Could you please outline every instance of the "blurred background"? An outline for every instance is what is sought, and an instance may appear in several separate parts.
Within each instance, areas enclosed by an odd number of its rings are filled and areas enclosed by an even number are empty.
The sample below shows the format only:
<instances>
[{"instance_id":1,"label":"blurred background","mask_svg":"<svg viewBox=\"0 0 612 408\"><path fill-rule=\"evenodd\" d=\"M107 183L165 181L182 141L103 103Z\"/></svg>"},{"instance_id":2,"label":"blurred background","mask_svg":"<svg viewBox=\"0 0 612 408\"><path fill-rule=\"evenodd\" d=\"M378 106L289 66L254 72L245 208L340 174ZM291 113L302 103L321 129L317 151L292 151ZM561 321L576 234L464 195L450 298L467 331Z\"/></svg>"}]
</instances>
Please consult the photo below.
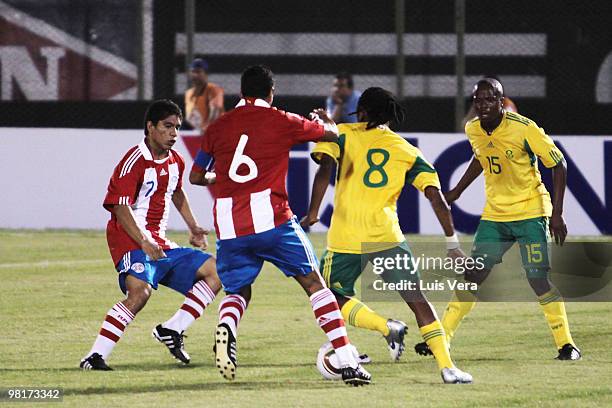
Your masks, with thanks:
<instances>
[{"instance_id":1,"label":"blurred background","mask_svg":"<svg viewBox=\"0 0 612 408\"><path fill-rule=\"evenodd\" d=\"M103 228L108 214L100 206L111 171L123 153L142 137L142 117L152 99L171 98L184 108L184 92L191 86L190 65L195 57L206 60L208 80L224 89L226 111L238 102L240 72L250 64L266 64L276 73L276 107L306 115L311 109L325 105L337 73L345 71L353 75L355 91L378 85L395 92L408 108L408 119L397 128L438 168L444 190L456 183L472 153L461 131L473 84L484 75L498 77L520 113L534 120L558 141L568 160L569 178L566 210L572 232L591 235L612 234L612 77L612 1L511 0L391 0L311 1L83 0L0 0L0 149L13 153L1 163L3 174L18 174L3 181L6 198L0 205L0 228ZM308 145L293 150L288 185L292 208L299 216L306 212L315 165L309 160ZM434 217L412 188L399 199L400 222L406 232L439 233ZM473 233L484 199L480 180L452 210L459 232ZM199 133L184 133L179 148L190 164L199 144ZM193 191L204 225L210 220L211 198L201 189ZM323 218L323 230L331 214L331 188ZM170 227L183 227L174 214ZM544 181L550 185L550 175L544 171Z\"/></svg>"},{"instance_id":2,"label":"blurred background","mask_svg":"<svg viewBox=\"0 0 612 408\"><path fill-rule=\"evenodd\" d=\"M64 126L86 128L139 128L144 107L151 98L172 98L181 103L187 85L186 66L195 56L207 59L211 81L225 88L227 109L235 104L239 90L239 73L249 64L265 63L276 73L277 106L301 113L323 104L336 73L344 70L353 74L358 91L375 84L392 90L406 101L411 114L401 130L447 132L457 130L458 117L463 117L471 87L481 75L497 75L521 113L533 118L551 134L606 133L612 126L612 1L606 0L574 1L543 0L533 1L442 0L330 1L317 0L294 2L280 1L112 0L0 0L0 61L2 68L0 122L5 126Z\"/></svg>"}]
</instances>

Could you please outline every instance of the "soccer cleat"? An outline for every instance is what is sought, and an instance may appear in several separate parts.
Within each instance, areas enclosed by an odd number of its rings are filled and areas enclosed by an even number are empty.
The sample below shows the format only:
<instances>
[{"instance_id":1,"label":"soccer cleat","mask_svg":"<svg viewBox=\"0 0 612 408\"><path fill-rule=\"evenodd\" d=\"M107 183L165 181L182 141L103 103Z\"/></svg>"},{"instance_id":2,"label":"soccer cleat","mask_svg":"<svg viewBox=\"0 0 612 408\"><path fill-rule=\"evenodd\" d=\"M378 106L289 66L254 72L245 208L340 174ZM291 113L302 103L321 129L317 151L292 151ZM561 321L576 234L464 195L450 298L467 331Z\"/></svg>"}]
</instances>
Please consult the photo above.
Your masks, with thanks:
<instances>
[{"instance_id":1,"label":"soccer cleat","mask_svg":"<svg viewBox=\"0 0 612 408\"><path fill-rule=\"evenodd\" d=\"M469 384L473 382L472 376L468 373L462 371L455 367L453 368L446 368L442 369L441 374L444 383L449 384Z\"/></svg>"},{"instance_id":2,"label":"soccer cleat","mask_svg":"<svg viewBox=\"0 0 612 408\"><path fill-rule=\"evenodd\" d=\"M357 359L359 364L368 364L372 362L371 358L366 354L360 354Z\"/></svg>"},{"instance_id":3,"label":"soccer cleat","mask_svg":"<svg viewBox=\"0 0 612 408\"><path fill-rule=\"evenodd\" d=\"M358 364L357 368L347 367L341 369L342 379L346 385L350 385L357 386L366 385L371 383L371 376L369 372L359 365Z\"/></svg>"},{"instance_id":4,"label":"soccer cleat","mask_svg":"<svg viewBox=\"0 0 612 408\"><path fill-rule=\"evenodd\" d=\"M573 345L569 343L566 343L560 350L559 348L559 353L557 357L555 358L558 360L580 360L581 358L581 352L578 348Z\"/></svg>"},{"instance_id":5,"label":"soccer cleat","mask_svg":"<svg viewBox=\"0 0 612 408\"><path fill-rule=\"evenodd\" d=\"M213 348L215 354L216 366L219 370L220 374L226 379L230 381L235 380L236 369L237 365L236 360L236 340L228 325L226 323L222 323L217 326L215 334L215 344Z\"/></svg>"},{"instance_id":6,"label":"soccer cleat","mask_svg":"<svg viewBox=\"0 0 612 408\"><path fill-rule=\"evenodd\" d=\"M387 326L389 329L389 334L384 337L388 344L390 356L393 361L398 361L402 354L405 349L404 341L404 337L408 329L407 325L403 322L398 320L389 319L387 322Z\"/></svg>"},{"instance_id":7,"label":"soccer cleat","mask_svg":"<svg viewBox=\"0 0 612 408\"><path fill-rule=\"evenodd\" d=\"M93 370L108 371L112 371L113 369L107 365L102 356L98 353L94 353L89 356L81 360L79 367L84 370Z\"/></svg>"},{"instance_id":8,"label":"soccer cleat","mask_svg":"<svg viewBox=\"0 0 612 408\"><path fill-rule=\"evenodd\" d=\"M184 336L183 334L171 329L165 328L159 323L152 331L152 336L158 341L166 346L174 358L185 364L189 364L190 360L190 356L184 349Z\"/></svg>"},{"instance_id":9,"label":"soccer cleat","mask_svg":"<svg viewBox=\"0 0 612 408\"><path fill-rule=\"evenodd\" d=\"M426 342L420 342L422 343L417 343L414 347L415 352L420 355L425 356L429 356L433 355L433 354Z\"/></svg>"}]
</instances>

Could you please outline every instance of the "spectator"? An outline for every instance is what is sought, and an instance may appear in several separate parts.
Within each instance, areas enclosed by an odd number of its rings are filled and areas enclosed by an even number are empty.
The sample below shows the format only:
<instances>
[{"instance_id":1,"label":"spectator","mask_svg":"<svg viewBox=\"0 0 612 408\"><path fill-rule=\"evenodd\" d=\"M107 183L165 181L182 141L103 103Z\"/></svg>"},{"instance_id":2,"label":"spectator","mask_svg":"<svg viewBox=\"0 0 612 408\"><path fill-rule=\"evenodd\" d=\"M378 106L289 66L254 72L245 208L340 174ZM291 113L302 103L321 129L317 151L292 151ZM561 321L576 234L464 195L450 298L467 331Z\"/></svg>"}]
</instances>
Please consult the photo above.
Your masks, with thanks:
<instances>
[{"instance_id":1,"label":"spectator","mask_svg":"<svg viewBox=\"0 0 612 408\"><path fill-rule=\"evenodd\" d=\"M357 117L354 115L350 115L350 113L356 112L358 100L361 95L359 91L354 90L354 85L352 75L346 72L341 72L336 75L333 83L331 95L326 99L326 110L333 121L337 123L353 123L357 122Z\"/></svg>"},{"instance_id":2,"label":"spectator","mask_svg":"<svg viewBox=\"0 0 612 408\"><path fill-rule=\"evenodd\" d=\"M194 129L199 129L203 135L209 125L221 115L224 111L224 91L220 86L208 81L208 63L203 59L197 58L190 64L190 76L193 87L189 88L185 93L185 109L187 125Z\"/></svg>"}]
</instances>

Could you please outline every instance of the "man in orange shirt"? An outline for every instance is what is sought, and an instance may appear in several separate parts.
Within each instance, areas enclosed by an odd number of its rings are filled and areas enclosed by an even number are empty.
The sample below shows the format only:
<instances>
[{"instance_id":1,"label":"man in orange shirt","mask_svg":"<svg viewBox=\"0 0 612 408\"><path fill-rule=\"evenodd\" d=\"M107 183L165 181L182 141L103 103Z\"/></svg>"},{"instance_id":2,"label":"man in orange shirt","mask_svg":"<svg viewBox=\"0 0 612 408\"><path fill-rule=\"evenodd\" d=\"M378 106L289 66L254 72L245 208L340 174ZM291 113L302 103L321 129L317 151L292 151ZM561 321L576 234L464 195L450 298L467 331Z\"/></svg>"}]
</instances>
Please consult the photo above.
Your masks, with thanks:
<instances>
[{"instance_id":1,"label":"man in orange shirt","mask_svg":"<svg viewBox=\"0 0 612 408\"><path fill-rule=\"evenodd\" d=\"M223 88L215 84L208 82L208 65L206 61L197 57L191 64L190 76L193 87L189 88L185 93L185 110L186 116L185 121L195 129L199 129L203 135L209 125L221 115L224 111L224 93Z\"/></svg>"}]
</instances>

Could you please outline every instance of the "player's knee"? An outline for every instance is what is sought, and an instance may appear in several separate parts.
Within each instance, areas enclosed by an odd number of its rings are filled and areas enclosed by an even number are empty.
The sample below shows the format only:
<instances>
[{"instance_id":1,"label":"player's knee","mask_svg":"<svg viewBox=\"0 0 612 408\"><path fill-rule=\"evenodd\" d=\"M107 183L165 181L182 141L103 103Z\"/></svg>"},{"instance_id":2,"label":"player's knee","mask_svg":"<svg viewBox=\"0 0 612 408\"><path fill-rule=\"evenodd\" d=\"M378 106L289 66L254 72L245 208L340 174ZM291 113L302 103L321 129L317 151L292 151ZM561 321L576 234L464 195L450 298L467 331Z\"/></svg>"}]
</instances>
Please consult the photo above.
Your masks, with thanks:
<instances>
[{"instance_id":1,"label":"player's knee","mask_svg":"<svg viewBox=\"0 0 612 408\"><path fill-rule=\"evenodd\" d=\"M148 285L143 285L136 287L127 290L127 297L124 303L131 312L135 314L139 312L146 304L152 293L152 288Z\"/></svg>"},{"instance_id":2,"label":"player's knee","mask_svg":"<svg viewBox=\"0 0 612 408\"><path fill-rule=\"evenodd\" d=\"M540 296L548 292L552 289L550 282L547 277L529 277L528 280L529 283L536 295Z\"/></svg>"},{"instance_id":3,"label":"player's knee","mask_svg":"<svg viewBox=\"0 0 612 408\"><path fill-rule=\"evenodd\" d=\"M218 293L220 290L222 285L218 276L216 266L216 259L212 256L202 264L198 270L196 274L196 280L204 280L206 283L214 293Z\"/></svg>"},{"instance_id":4,"label":"player's knee","mask_svg":"<svg viewBox=\"0 0 612 408\"><path fill-rule=\"evenodd\" d=\"M314 270L308 274L303 276L295 277L309 296L318 291L323 290L324 286L318 274Z\"/></svg>"}]
</instances>

